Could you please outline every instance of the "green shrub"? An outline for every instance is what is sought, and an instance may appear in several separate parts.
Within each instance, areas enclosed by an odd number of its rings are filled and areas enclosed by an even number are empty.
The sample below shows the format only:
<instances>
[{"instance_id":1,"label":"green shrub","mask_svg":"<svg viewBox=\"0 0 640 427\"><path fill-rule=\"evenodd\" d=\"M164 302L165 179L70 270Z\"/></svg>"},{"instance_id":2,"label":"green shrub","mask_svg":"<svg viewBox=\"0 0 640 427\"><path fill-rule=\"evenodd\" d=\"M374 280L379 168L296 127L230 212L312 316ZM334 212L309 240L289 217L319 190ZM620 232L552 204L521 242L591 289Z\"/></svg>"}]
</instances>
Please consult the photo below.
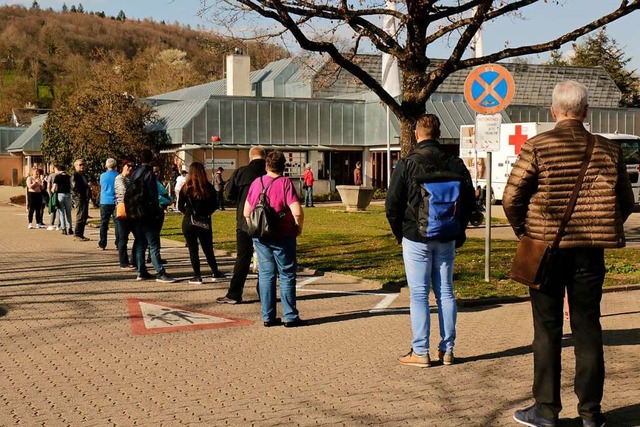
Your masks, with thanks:
<instances>
[{"instance_id":1,"label":"green shrub","mask_svg":"<svg viewBox=\"0 0 640 427\"><path fill-rule=\"evenodd\" d=\"M387 191L383 189L375 189L374 192L373 199L379 200L382 199L382 200L386 199Z\"/></svg>"}]
</instances>

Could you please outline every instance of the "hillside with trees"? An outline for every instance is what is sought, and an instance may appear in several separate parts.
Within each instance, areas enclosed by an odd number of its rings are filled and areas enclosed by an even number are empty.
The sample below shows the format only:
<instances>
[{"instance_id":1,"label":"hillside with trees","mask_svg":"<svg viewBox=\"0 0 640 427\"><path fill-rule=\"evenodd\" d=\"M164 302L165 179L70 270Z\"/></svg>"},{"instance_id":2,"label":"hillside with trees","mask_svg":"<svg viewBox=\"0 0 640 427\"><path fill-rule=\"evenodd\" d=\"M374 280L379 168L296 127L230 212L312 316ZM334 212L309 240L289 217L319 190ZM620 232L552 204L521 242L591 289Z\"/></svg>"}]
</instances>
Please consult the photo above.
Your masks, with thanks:
<instances>
[{"instance_id":1,"label":"hillside with trees","mask_svg":"<svg viewBox=\"0 0 640 427\"><path fill-rule=\"evenodd\" d=\"M129 95L138 98L223 78L223 57L234 48L240 48L250 55L254 69L261 68L270 62L288 56L280 46L262 42L245 42L223 37L211 32L199 31L174 23L155 22L150 20L129 20L123 10L115 17L106 16L103 12L89 12L81 5L63 5L60 11L41 9L35 1L30 8L19 6L0 6L0 125L6 125L11 121L12 109L16 111L20 120L24 122L30 111L51 108L71 94L90 86L97 67L113 67L116 74L122 67L127 68L126 90Z\"/></svg>"}]
</instances>

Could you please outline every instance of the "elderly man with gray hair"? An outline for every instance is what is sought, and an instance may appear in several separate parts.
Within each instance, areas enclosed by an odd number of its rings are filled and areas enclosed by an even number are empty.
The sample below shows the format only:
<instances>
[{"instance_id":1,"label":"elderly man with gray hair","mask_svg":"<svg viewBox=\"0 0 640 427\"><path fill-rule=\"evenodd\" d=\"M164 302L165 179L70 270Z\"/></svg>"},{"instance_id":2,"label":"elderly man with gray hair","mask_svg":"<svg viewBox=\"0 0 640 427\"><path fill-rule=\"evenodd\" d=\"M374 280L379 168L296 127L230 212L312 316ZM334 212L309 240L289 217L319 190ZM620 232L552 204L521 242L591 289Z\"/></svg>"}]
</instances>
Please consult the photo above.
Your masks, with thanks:
<instances>
[{"instance_id":1,"label":"elderly man with gray hair","mask_svg":"<svg viewBox=\"0 0 640 427\"><path fill-rule=\"evenodd\" d=\"M503 199L504 211L516 235L550 243L554 241L562 223L566 221L565 213L575 186L575 208L569 212L565 230L561 235L557 257L548 276L549 282L539 289L530 289L534 331L533 345L533 406L514 412L514 420L526 426L556 427L561 409L561 357L563 333L563 302L566 290L571 314L570 321L576 363L574 389L578 399L578 411L584 427L602 427L606 422L601 410L605 372L600 306L605 275L604 249L625 247L623 224L633 210L633 193L620 145L601 136L591 134L583 125L588 111L588 92L584 85L575 81L565 81L556 85L552 94L551 114L557 123L554 129L531 138L522 147L505 189Z\"/></svg>"},{"instance_id":2,"label":"elderly man with gray hair","mask_svg":"<svg viewBox=\"0 0 640 427\"><path fill-rule=\"evenodd\" d=\"M108 158L105 163L106 171L100 175L100 214L101 218L100 227L100 239L98 245L98 249L105 250L107 245L107 235L110 219L114 218L114 227L118 227L114 217L116 204L115 179L118 175L116 159ZM117 249L117 239L115 243ZM117 230L115 235L118 236Z\"/></svg>"}]
</instances>

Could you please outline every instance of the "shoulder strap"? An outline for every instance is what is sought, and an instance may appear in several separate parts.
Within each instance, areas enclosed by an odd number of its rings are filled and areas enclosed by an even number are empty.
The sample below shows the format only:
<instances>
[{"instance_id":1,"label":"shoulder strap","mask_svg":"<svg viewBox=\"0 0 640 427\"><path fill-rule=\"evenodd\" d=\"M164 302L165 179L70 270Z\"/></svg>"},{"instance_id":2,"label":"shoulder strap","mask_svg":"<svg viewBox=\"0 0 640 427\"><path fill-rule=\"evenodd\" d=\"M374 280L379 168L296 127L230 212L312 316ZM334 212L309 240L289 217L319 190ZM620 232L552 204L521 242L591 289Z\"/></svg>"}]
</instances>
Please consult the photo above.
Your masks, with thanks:
<instances>
[{"instance_id":1,"label":"shoulder strap","mask_svg":"<svg viewBox=\"0 0 640 427\"><path fill-rule=\"evenodd\" d=\"M575 184L561 223L552 245L554 248L558 248L566 227L572 214L576 204L580 188L581 188L593 151L595 143L595 137L591 134L589 134L585 156L577 180Z\"/></svg>"}]
</instances>

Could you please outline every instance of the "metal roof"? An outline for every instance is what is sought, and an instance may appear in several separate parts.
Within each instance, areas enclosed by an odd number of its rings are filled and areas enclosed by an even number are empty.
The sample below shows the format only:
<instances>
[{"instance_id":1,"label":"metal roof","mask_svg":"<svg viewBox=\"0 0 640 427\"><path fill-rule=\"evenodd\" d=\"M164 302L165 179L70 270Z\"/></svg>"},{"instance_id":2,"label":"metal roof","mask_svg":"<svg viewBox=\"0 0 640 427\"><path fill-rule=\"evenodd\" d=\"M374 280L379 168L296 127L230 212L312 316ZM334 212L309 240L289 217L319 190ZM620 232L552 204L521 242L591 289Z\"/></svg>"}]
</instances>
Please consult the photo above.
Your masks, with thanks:
<instances>
[{"instance_id":1,"label":"metal roof","mask_svg":"<svg viewBox=\"0 0 640 427\"><path fill-rule=\"evenodd\" d=\"M7 148L23 133L24 133L27 128L28 127L0 126L0 154L7 154Z\"/></svg>"},{"instance_id":2,"label":"metal roof","mask_svg":"<svg viewBox=\"0 0 640 427\"><path fill-rule=\"evenodd\" d=\"M7 148L7 152L11 153L34 152L40 152L43 138L41 129L46 119L47 114L32 117L31 125Z\"/></svg>"},{"instance_id":3,"label":"metal roof","mask_svg":"<svg viewBox=\"0 0 640 427\"><path fill-rule=\"evenodd\" d=\"M148 97L148 99L155 100L164 100L189 101L199 99L207 99L213 96L223 96L227 95L227 78L203 84L173 91ZM269 81L275 79L289 66L293 63L293 58L287 58L269 63L265 68L251 72L250 77L250 83L254 84Z\"/></svg>"},{"instance_id":4,"label":"metal roof","mask_svg":"<svg viewBox=\"0 0 640 427\"><path fill-rule=\"evenodd\" d=\"M607 72L601 67L563 67L533 64L499 63L511 72L515 80L516 92L512 101L511 105L531 105L548 107L551 103L551 93L556 83L566 80L577 80L586 85L589 90L589 101L590 107L608 108L616 108L621 98L621 93ZM349 94L354 94L370 90L352 75L343 69L336 70L336 66L328 62L314 78L314 97L333 97ZM464 83L471 69L464 69L454 73L445 80L436 90L440 93L464 93ZM381 55L372 55L358 55L356 63L378 81L381 81ZM443 60L432 60L427 72L432 71Z\"/></svg>"},{"instance_id":5,"label":"metal roof","mask_svg":"<svg viewBox=\"0 0 640 427\"><path fill-rule=\"evenodd\" d=\"M157 106L156 110L160 120L153 124L147 126L147 131L163 131L180 130L190 123L193 118L200 113L205 106L209 98L190 101L175 102Z\"/></svg>"}]
</instances>

